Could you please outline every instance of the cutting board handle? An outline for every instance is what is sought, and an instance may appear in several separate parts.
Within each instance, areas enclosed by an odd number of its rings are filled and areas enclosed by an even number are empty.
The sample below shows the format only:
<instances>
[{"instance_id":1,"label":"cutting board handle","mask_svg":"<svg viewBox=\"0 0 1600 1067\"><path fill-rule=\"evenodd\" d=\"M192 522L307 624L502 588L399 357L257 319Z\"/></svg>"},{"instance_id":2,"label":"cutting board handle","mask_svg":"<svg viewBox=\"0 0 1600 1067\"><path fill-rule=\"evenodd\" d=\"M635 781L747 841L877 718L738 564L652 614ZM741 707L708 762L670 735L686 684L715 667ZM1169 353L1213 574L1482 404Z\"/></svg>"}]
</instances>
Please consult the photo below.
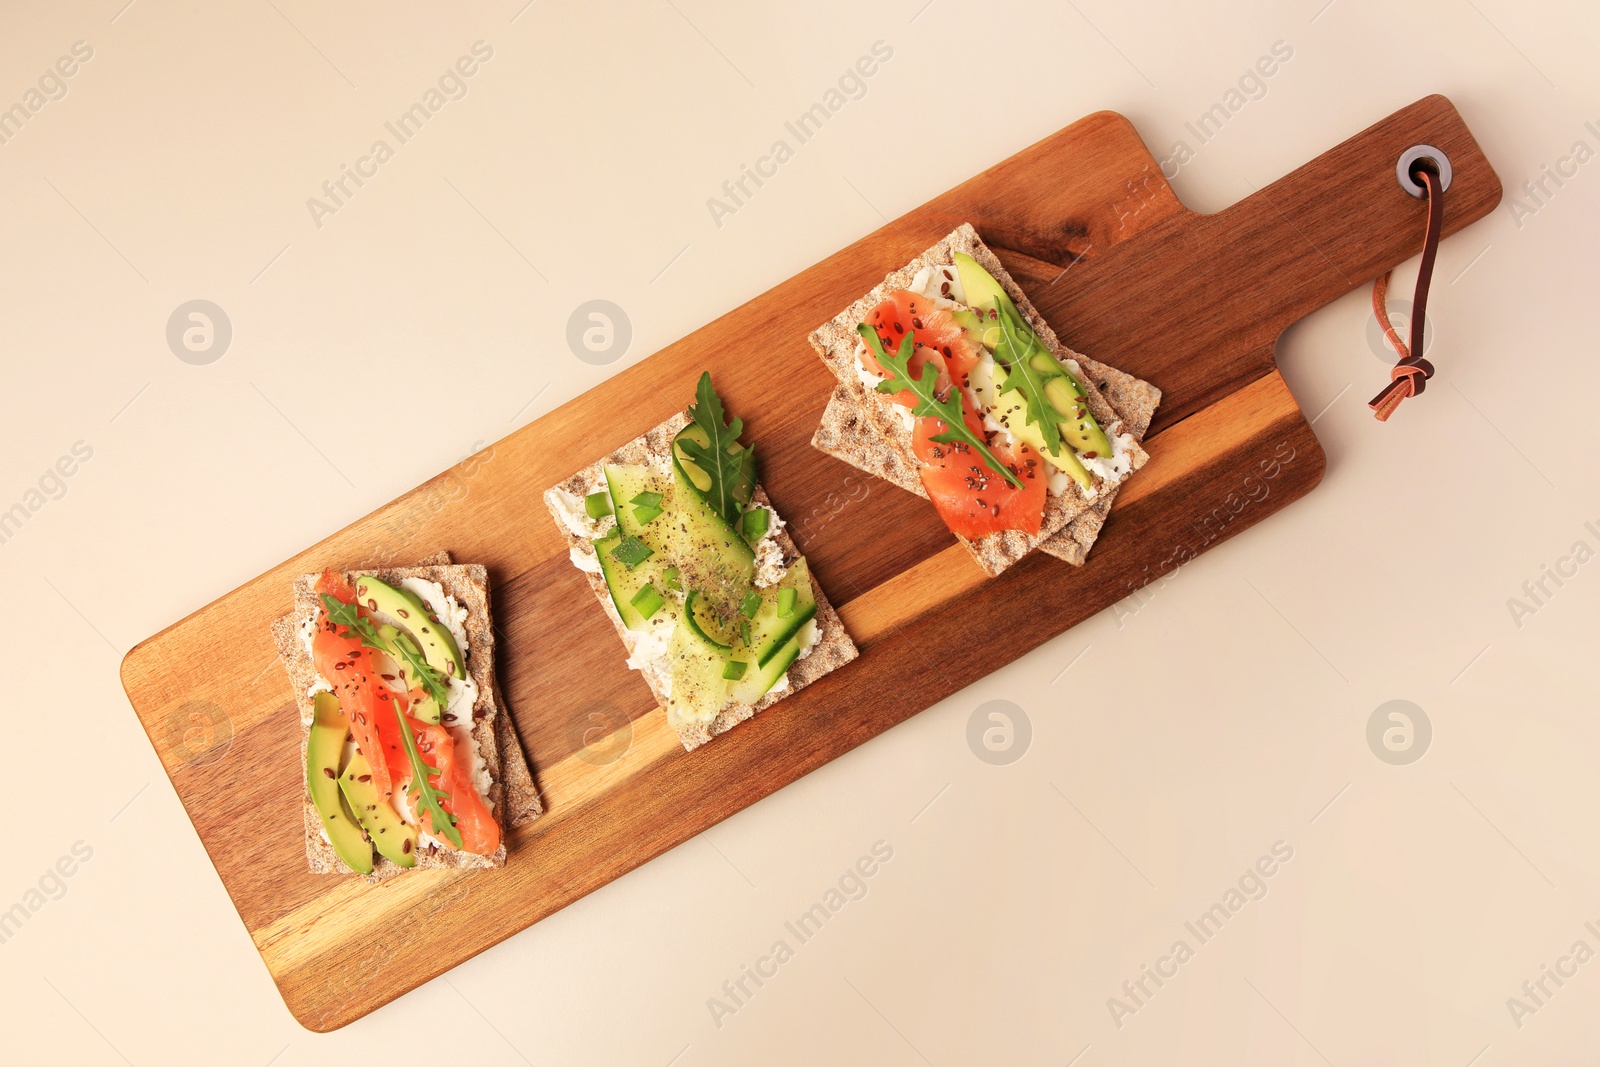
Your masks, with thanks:
<instances>
[{"instance_id":1,"label":"cutting board handle","mask_svg":"<svg viewBox=\"0 0 1600 1067\"><path fill-rule=\"evenodd\" d=\"M1407 193L1399 183L1395 168L1402 154L1415 145L1434 145L1447 156L1453 176L1445 201L1444 237L1493 211L1502 197L1501 181L1451 101L1436 94L1409 105L1210 219L1211 241L1240 253L1227 257L1246 273L1235 281L1243 288L1260 288L1280 295L1269 311L1273 337L1295 321L1421 252L1426 218L1426 202Z\"/></svg>"},{"instance_id":2,"label":"cutting board handle","mask_svg":"<svg viewBox=\"0 0 1600 1067\"><path fill-rule=\"evenodd\" d=\"M1062 263L1061 281L1035 287L1040 308L1060 334L1081 350L1145 378L1173 394L1157 411L1153 434L1273 371L1279 336L1292 324L1421 252L1427 206L1399 185L1395 167L1403 152L1419 143L1435 146L1447 155L1453 174L1445 202L1444 237L1493 211L1501 198L1501 181L1449 99L1435 94L1409 105L1228 208L1209 216L1187 211L1164 183L1132 225L1106 224L1117 239L1100 254ZM1146 176L1158 166L1147 150L1137 164ZM1375 370L1369 385L1375 393L1388 379ZM1127 210L1112 205L1105 210L1115 219Z\"/></svg>"}]
</instances>

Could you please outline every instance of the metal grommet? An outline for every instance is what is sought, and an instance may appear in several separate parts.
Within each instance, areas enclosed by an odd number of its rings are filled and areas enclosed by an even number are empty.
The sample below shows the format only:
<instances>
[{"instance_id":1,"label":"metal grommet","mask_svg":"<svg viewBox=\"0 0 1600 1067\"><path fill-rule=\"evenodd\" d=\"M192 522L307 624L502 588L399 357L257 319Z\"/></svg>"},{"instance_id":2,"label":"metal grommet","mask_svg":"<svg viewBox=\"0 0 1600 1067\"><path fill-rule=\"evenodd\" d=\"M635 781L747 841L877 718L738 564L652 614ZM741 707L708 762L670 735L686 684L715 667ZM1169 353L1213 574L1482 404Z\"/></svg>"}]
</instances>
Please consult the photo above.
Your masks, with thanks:
<instances>
[{"instance_id":1,"label":"metal grommet","mask_svg":"<svg viewBox=\"0 0 1600 1067\"><path fill-rule=\"evenodd\" d=\"M1420 144L1407 149L1400 157L1396 166L1396 174L1400 185L1410 196L1421 199L1426 197L1426 189L1412 177L1411 170L1418 161L1426 161L1432 163L1438 172L1443 190L1448 190L1452 179L1452 169L1448 157L1439 149L1430 145Z\"/></svg>"}]
</instances>

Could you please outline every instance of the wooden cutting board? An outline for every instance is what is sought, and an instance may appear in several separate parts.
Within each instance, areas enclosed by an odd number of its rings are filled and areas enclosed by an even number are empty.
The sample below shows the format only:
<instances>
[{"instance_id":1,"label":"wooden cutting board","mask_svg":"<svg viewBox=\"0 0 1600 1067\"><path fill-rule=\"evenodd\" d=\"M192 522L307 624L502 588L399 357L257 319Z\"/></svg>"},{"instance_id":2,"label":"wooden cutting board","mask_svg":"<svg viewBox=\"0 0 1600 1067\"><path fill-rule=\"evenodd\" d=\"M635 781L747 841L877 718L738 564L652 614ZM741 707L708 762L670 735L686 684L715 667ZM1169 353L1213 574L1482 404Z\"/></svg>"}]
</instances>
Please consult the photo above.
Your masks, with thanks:
<instances>
[{"instance_id":1,"label":"wooden cutting board","mask_svg":"<svg viewBox=\"0 0 1600 1067\"><path fill-rule=\"evenodd\" d=\"M1419 252L1425 207L1397 186L1395 160L1416 142L1443 148L1455 169L1447 199L1446 234L1488 214L1501 199L1500 182L1450 101L1435 95L1407 107L1227 210L1207 216L1183 208L1129 122L1107 111L1080 120L860 240L136 646L122 663L123 684L231 898L294 1016L312 1030L331 1030L358 1018L667 850L983 676L1310 491L1324 474L1324 453L1274 364L1274 344L1286 326ZM1075 569L1038 553L987 581L922 499L864 476L808 446L834 381L806 342L807 333L963 221L972 222L1062 337L1074 348L1156 383L1166 395L1145 444L1153 459L1124 489L1086 566ZM329 567L408 563L442 548L490 569L503 689L539 782L548 813L513 834L503 871L413 873L377 886L307 873L302 848L298 716L268 626L289 608L292 576ZM857 643L862 657L692 754L683 753L566 551L539 498L543 490L687 403L704 368L761 455L761 478ZM991 635L984 659L963 654L956 631L917 623L957 596L965 618ZM1355 389L1362 401L1387 379L1377 365ZM431 936L433 915L448 916L449 938ZM763 338L762 359L749 359L749 338Z\"/></svg>"}]
</instances>

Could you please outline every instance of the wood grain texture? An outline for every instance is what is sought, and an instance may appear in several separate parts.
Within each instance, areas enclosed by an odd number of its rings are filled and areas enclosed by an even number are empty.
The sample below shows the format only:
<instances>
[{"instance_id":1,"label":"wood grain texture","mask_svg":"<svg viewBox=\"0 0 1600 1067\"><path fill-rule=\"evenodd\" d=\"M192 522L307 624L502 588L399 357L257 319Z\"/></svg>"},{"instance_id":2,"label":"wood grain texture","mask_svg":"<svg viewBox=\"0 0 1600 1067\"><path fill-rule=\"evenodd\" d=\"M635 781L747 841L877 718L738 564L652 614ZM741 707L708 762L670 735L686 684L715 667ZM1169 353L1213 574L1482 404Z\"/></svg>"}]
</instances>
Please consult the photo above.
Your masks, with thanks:
<instances>
[{"instance_id":1,"label":"wood grain texture","mask_svg":"<svg viewBox=\"0 0 1600 1067\"><path fill-rule=\"evenodd\" d=\"M1324 455L1272 360L1283 327L1418 251L1423 207L1398 189L1392 169L1400 151L1418 141L1444 147L1454 166L1446 233L1493 210L1501 185L1449 101L1433 96L1410 106L1228 210L1204 217L1182 207L1129 123L1113 113L1090 115L912 211L138 645L123 661L122 682L227 890L295 1018L316 1031L344 1025L614 879L952 693L1305 494L1323 475ZM833 381L805 342L807 332L962 221L971 221L1070 345L1159 385L1166 396L1146 446L1153 459L1123 490L1087 566L1075 569L1036 553L995 580L984 580L923 500L868 478L808 446ZM267 626L289 606L291 577L314 569L409 563L440 549L489 567L504 695L539 781L548 814L512 834L503 871L414 873L376 886L306 872L299 834L298 720ZM863 652L861 658L693 753L683 753L624 654L538 499L542 490L685 404L704 368L762 453L762 480ZM965 615L994 635L992 659L946 654L955 638L916 623L958 595ZM792 373L779 392L733 341L760 331ZM429 939L429 916L451 916L449 941ZM594 443L593 426L609 426L610 441ZM908 685L901 663L925 666Z\"/></svg>"}]
</instances>

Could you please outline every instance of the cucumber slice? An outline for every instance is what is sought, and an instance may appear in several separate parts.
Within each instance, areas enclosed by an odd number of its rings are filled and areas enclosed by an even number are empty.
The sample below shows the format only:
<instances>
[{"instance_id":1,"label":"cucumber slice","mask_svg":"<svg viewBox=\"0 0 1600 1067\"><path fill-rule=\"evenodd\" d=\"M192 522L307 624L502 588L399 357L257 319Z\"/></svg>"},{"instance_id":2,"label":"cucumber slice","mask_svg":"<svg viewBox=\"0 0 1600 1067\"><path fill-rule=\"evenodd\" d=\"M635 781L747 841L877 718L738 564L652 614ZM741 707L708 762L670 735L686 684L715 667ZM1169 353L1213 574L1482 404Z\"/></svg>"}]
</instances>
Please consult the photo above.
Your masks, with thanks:
<instances>
[{"instance_id":1,"label":"cucumber slice","mask_svg":"<svg viewBox=\"0 0 1600 1067\"><path fill-rule=\"evenodd\" d=\"M813 620L778 647L765 664L756 669L750 669L732 686L731 699L737 703L754 704L769 692L785 674L799 655L802 645L812 641L816 624Z\"/></svg>"},{"instance_id":2,"label":"cucumber slice","mask_svg":"<svg viewBox=\"0 0 1600 1067\"><path fill-rule=\"evenodd\" d=\"M704 598L691 589L686 599L685 604L684 620L694 636L707 646L716 650L725 655L731 653L731 638L722 622L706 609Z\"/></svg>"},{"instance_id":3,"label":"cucumber slice","mask_svg":"<svg viewBox=\"0 0 1600 1067\"><path fill-rule=\"evenodd\" d=\"M672 449L675 483L681 477L691 491L701 500L709 504L710 476L682 452L678 445L681 440L689 439L704 447L708 446L708 437L702 428L697 425L691 424L679 432L674 439Z\"/></svg>"},{"instance_id":4,"label":"cucumber slice","mask_svg":"<svg viewBox=\"0 0 1600 1067\"><path fill-rule=\"evenodd\" d=\"M672 486L669 479L648 466L610 464L605 467L605 476L618 526L624 536L636 536L659 554L666 548L667 536L666 526L654 518L646 522L652 510L659 516L661 506L667 506ZM640 498L657 502L644 509L643 516L636 501Z\"/></svg>"},{"instance_id":5,"label":"cucumber slice","mask_svg":"<svg viewBox=\"0 0 1600 1067\"><path fill-rule=\"evenodd\" d=\"M667 705L669 720L675 723L701 724L713 721L729 701L729 683L723 676L728 660L726 649L707 639L702 631L689 623L691 612L684 612L674 630L668 646L668 661L671 684Z\"/></svg>"},{"instance_id":6,"label":"cucumber slice","mask_svg":"<svg viewBox=\"0 0 1600 1067\"><path fill-rule=\"evenodd\" d=\"M634 603L645 587L653 585L657 589L665 588L666 555L658 552L631 569L615 557L612 552L622 541L624 535L619 528L613 528L606 536L595 541L594 546L607 587L618 615L629 630L639 630L648 627L664 612L673 611L675 602L665 597L662 607L647 620Z\"/></svg>"},{"instance_id":7,"label":"cucumber slice","mask_svg":"<svg viewBox=\"0 0 1600 1067\"><path fill-rule=\"evenodd\" d=\"M720 619L732 619L742 599L753 583L755 568L754 552L740 533L732 529L707 501L685 465L676 462L676 453L670 513L658 525L664 522L670 543L667 554L680 569L680 579L685 587L699 591L707 599L706 607Z\"/></svg>"},{"instance_id":8,"label":"cucumber slice","mask_svg":"<svg viewBox=\"0 0 1600 1067\"><path fill-rule=\"evenodd\" d=\"M761 591L761 602L750 624L750 644L756 665L765 668L773 658L815 616L817 609L806 560L802 556L794 561L776 586ZM779 613L786 591L793 596L792 611L786 617Z\"/></svg>"}]
</instances>

